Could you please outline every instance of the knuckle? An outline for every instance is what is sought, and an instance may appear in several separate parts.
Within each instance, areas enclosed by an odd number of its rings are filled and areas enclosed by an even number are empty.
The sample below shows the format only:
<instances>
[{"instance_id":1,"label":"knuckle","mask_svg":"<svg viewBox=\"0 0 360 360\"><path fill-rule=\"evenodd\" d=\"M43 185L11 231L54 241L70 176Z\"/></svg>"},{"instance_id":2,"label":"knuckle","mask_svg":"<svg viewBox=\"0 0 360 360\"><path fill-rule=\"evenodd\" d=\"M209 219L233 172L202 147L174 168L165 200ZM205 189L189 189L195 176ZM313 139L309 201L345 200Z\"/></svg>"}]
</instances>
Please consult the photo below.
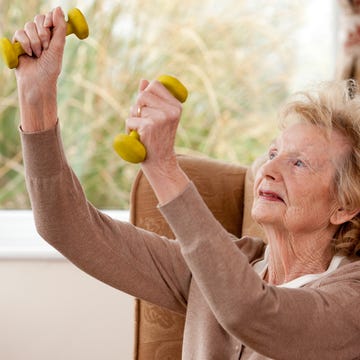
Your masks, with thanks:
<instances>
[{"instance_id":1,"label":"knuckle","mask_svg":"<svg viewBox=\"0 0 360 360\"><path fill-rule=\"evenodd\" d=\"M132 123L131 119L129 118L128 117L125 121L125 123L126 127L130 127Z\"/></svg>"},{"instance_id":2,"label":"knuckle","mask_svg":"<svg viewBox=\"0 0 360 360\"><path fill-rule=\"evenodd\" d=\"M25 33L26 32L22 29L17 29L19 30L16 30L14 34L14 38L19 39L23 37L24 37Z\"/></svg>"},{"instance_id":3,"label":"knuckle","mask_svg":"<svg viewBox=\"0 0 360 360\"><path fill-rule=\"evenodd\" d=\"M35 25L34 22L29 22L31 21L25 23L24 28L26 30L30 30L34 29Z\"/></svg>"},{"instance_id":4,"label":"knuckle","mask_svg":"<svg viewBox=\"0 0 360 360\"><path fill-rule=\"evenodd\" d=\"M45 29L40 29L38 32L38 34L40 38L42 41L47 40L49 36L49 32Z\"/></svg>"},{"instance_id":5,"label":"knuckle","mask_svg":"<svg viewBox=\"0 0 360 360\"><path fill-rule=\"evenodd\" d=\"M40 47L41 47L41 43L39 38L35 39L34 38L31 42L31 44L33 48Z\"/></svg>"},{"instance_id":6,"label":"knuckle","mask_svg":"<svg viewBox=\"0 0 360 360\"><path fill-rule=\"evenodd\" d=\"M34 22L37 22L42 23L44 21L45 17L45 16L41 14L37 14L34 18Z\"/></svg>"},{"instance_id":7,"label":"knuckle","mask_svg":"<svg viewBox=\"0 0 360 360\"><path fill-rule=\"evenodd\" d=\"M142 106L146 101L145 102L146 96L147 96L146 91L142 91L138 93L137 98L137 106Z\"/></svg>"},{"instance_id":8,"label":"knuckle","mask_svg":"<svg viewBox=\"0 0 360 360\"><path fill-rule=\"evenodd\" d=\"M174 106L173 108L172 106L171 112L171 116L173 120L176 120L181 116L182 110L181 106Z\"/></svg>"}]
</instances>

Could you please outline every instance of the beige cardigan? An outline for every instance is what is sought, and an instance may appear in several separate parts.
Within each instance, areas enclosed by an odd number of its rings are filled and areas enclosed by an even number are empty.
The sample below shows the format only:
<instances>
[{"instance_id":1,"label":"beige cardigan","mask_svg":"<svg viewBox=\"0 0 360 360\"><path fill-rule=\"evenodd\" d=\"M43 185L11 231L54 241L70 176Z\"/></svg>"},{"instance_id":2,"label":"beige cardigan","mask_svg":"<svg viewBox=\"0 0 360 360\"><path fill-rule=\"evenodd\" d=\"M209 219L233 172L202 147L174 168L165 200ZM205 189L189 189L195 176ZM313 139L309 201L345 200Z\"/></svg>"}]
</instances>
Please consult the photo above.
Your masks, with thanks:
<instances>
[{"instance_id":1,"label":"beige cardigan","mask_svg":"<svg viewBox=\"0 0 360 360\"><path fill-rule=\"evenodd\" d=\"M137 297L186 315L183 350L183 360L196 359L264 359L309 360L336 359L347 360L360 359L360 261L345 259L337 270L298 289L283 288L266 285L250 265L263 258L264 246L261 241L249 238L236 239L226 231L215 219L192 184L178 197L160 209L176 236L177 240L170 240L128 224L113 220L100 212L87 202L81 186L66 161L58 127L44 132L29 134L21 133L27 182L37 228L41 236L80 268L101 281Z\"/></svg>"}]
</instances>

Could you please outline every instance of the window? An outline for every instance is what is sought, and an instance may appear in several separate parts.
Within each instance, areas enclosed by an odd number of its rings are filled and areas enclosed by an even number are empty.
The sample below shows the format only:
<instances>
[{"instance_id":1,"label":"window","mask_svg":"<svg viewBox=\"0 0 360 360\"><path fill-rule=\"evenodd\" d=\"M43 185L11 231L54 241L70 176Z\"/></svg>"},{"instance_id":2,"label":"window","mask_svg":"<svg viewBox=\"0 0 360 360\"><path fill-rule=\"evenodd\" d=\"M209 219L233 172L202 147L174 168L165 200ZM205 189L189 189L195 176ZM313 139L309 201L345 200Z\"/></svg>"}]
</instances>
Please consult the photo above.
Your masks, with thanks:
<instances>
[{"instance_id":1,"label":"window","mask_svg":"<svg viewBox=\"0 0 360 360\"><path fill-rule=\"evenodd\" d=\"M281 0L273 1L258 0L186 1L141 1L125 0L120 2L93 0L79 2L78 6L86 15L90 29L90 37L82 42L72 35L67 39L61 76L59 80L58 109L66 152L70 163L79 177L90 201L100 208L113 209L127 209L130 187L139 166L125 163L112 151L112 139L119 132L124 132L124 121L135 98L139 79L143 77L151 79L162 73L175 74L188 88L191 95L185 104L176 144L178 152L190 154L202 153L212 157L248 164L263 152L276 131L277 109L289 94L314 81L331 79L334 73L335 53L335 6L333 2ZM1 65L0 72L0 209L29 209L29 203L24 183L24 172L18 133L19 114L14 73ZM25 2L18 0L3 0L0 16L0 32L11 39L13 33L41 9L47 12L51 7L48 2L41 0ZM67 1L58 1L51 6L62 4L65 11L72 5Z\"/></svg>"}]
</instances>

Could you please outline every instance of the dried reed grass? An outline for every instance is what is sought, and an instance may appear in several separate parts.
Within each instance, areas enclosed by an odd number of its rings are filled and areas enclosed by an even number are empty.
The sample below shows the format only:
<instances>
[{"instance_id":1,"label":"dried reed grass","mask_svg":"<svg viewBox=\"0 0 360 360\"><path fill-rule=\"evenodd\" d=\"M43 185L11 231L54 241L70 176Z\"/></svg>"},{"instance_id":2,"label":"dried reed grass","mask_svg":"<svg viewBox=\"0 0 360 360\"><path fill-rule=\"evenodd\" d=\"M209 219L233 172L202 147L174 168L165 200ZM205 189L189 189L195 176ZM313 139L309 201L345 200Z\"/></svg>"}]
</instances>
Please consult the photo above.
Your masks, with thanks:
<instances>
[{"instance_id":1,"label":"dried reed grass","mask_svg":"<svg viewBox=\"0 0 360 360\"><path fill-rule=\"evenodd\" d=\"M190 0L176 1L158 0L154 1L126 0L119 2L94 0L78 4L65 2L67 7L78 6L84 11L89 23L91 34L87 40L79 42L74 36L67 39L62 73L59 83L59 113L67 155L82 183L89 199L100 208L127 208L130 186L138 167L124 163L112 150L111 142L115 134L124 131L124 120L135 97L139 80L143 77L151 79L162 73L169 73L179 77L187 86L190 92L189 100L185 104L176 144L179 152L190 154L204 154L216 158L248 164L261 154L276 131L276 118L278 106L288 94L289 79L292 74L294 59L291 34L296 31L302 4L291 0L271 1L259 0L255 1L243 0L204 1ZM18 130L19 114L14 73L0 64L0 208L27 208L29 203L24 184ZM0 33L10 38L15 30L39 12L49 10L49 2L41 0L2 0L0 6Z\"/></svg>"}]
</instances>

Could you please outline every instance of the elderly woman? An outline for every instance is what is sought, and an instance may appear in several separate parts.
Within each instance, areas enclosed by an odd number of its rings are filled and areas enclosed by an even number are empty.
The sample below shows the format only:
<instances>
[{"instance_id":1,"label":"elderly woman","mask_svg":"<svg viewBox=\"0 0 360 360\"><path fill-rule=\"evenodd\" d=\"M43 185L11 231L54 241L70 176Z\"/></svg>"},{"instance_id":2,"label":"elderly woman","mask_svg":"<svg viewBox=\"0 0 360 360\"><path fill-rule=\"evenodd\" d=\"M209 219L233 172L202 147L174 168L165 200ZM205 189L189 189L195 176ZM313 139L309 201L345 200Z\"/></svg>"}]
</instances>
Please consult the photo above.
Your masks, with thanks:
<instances>
[{"instance_id":1,"label":"elderly woman","mask_svg":"<svg viewBox=\"0 0 360 360\"><path fill-rule=\"evenodd\" d=\"M174 139L181 112L181 106L158 81L141 81L138 97L127 123L128 128L137 130L149 153L141 166L158 198L160 210L177 237L174 241L109 218L88 203L76 178L66 160L61 141L57 117L56 90L65 40L65 20L60 8L38 17L13 36L31 56L23 56L16 71L21 111L21 128L27 183L39 234L81 269L115 288L186 315L183 351L183 359L360 359L360 263L359 259L360 161L360 102L354 82L328 85L317 94L308 94L287 104L283 116L285 125L279 137L271 144L267 157L256 171L252 216L264 229L267 246L261 241L247 237L238 240L224 230L209 211L196 189L178 165L174 151Z\"/></svg>"}]
</instances>

